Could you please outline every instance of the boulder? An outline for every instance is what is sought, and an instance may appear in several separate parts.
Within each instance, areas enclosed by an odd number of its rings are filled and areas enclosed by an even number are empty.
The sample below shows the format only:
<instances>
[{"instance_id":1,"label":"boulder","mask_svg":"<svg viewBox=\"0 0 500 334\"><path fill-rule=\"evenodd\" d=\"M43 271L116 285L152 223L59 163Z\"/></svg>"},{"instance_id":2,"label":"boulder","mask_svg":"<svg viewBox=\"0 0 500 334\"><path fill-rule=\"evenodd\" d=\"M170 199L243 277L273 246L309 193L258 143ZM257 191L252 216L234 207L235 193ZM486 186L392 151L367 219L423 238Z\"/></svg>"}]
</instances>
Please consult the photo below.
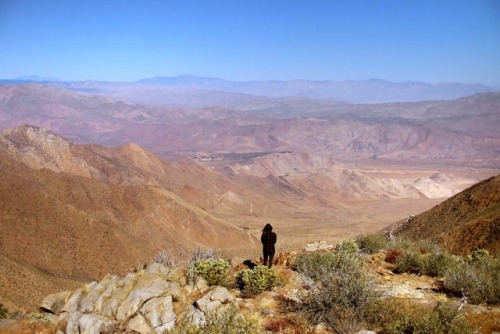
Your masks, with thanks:
<instances>
[{"instance_id":1,"label":"boulder","mask_svg":"<svg viewBox=\"0 0 500 334\"><path fill-rule=\"evenodd\" d=\"M89 285L89 290L80 303L80 305L79 310L84 313L90 313L94 311L94 308L97 300L104 291L106 288L106 282L104 281L100 283L98 283L94 282Z\"/></svg>"},{"instance_id":2,"label":"boulder","mask_svg":"<svg viewBox=\"0 0 500 334\"><path fill-rule=\"evenodd\" d=\"M172 296L167 296L165 297L149 299L141 308L140 312L148 322L152 326L156 333L160 334L164 332L168 329L175 327L176 316L174 312Z\"/></svg>"},{"instance_id":3,"label":"boulder","mask_svg":"<svg viewBox=\"0 0 500 334\"><path fill-rule=\"evenodd\" d=\"M70 313L67 319L66 330L66 334L79 334L79 326L78 324L79 320L83 315L84 314L78 311L74 312Z\"/></svg>"},{"instance_id":4,"label":"boulder","mask_svg":"<svg viewBox=\"0 0 500 334\"><path fill-rule=\"evenodd\" d=\"M101 314L109 318L113 318L116 316L119 307L122 303L128 296L134 287L136 283L139 278L139 274L129 273L128 275L121 279L116 282L116 288L112 295L103 302Z\"/></svg>"},{"instance_id":5,"label":"boulder","mask_svg":"<svg viewBox=\"0 0 500 334\"><path fill-rule=\"evenodd\" d=\"M72 313L78 311L79 307L79 305L85 294L83 287L78 289L74 291L62 309L63 313L64 312Z\"/></svg>"},{"instance_id":6,"label":"boulder","mask_svg":"<svg viewBox=\"0 0 500 334\"><path fill-rule=\"evenodd\" d=\"M195 302L195 306L205 313L209 312L215 309L221 305L232 301L236 298L225 288L218 285L217 287L210 291L206 295L199 299Z\"/></svg>"},{"instance_id":7,"label":"boulder","mask_svg":"<svg viewBox=\"0 0 500 334\"><path fill-rule=\"evenodd\" d=\"M112 333L118 326L116 322L101 316L94 314L83 314L78 321L78 325L79 333L82 334L108 333Z\"/></svg>"},{"instance_id":8,"label":"boulder","mask_svg":"<svg viewBox=\"0 0 500 334\"><path fill-rule=\"evenodd\" d=\"M120 306L118 308L116 315L116 319L122 323L127 322L142 306L147 300L164 295L168 293L169 284L164 277L155 274L143 276L137 283L135 287Z\"/></svg>"},{"instance_id":9,"label":"boulder","mask_svg":"<svg viewBox=\"0 0 500 334\"><path fill-rule=\"evenodd\" d=\"M107 303L108 300L114 295L118 288L117 285L117 279L116 275L109 280L105 286L105 289L100 295L97 299L94 306L94 312L98 314L103 314L103 312L104 308Z\"/></svg>"},{"instance_id":10,"label":"boulder","mask_svg":"<svg viewBox=\"0 0 500 334\"><path fill-rule=\"evenodd\" d=\"M185 321L186 321L197 326L202 324L205 320L205 315L203 312L192 305L189 305L189 306L184 317Z\"/></svg>"},{"instance_id":11,"label":"boulder","mask_svg":"<svg viewBox=\"0 0 500 334\"><path fill-rule=\"evenodd\" d=\"M329 244L325 241L318 241L318 242L307 244L304 250L310 252L322 250L330 250L334 249L334 246L330 244Z\"/></svg>"},{"instance_id":12,"label":"boulder","mask_svg":"<svg viewBox=\"0 0 500 334\"><path fill-rule=\"evenodd\" d=\"M127 327L126 327L128 331L133 331L142 334L153 334L154 332L151 328L147 323L146 319L144 318L142 314L138 313L128 322Z\"/></svg>"},{"instance_id":13,"label":"boulder","mask_svg":"<svg viewBox=\"0 0 500 334\"><path fill-rule=\"evenodd\" d=\"M194 290L196 290L202 293L209 289L209 286L205 279L199 276L195 279Z\"/></svg>"},{"instance_id":14,"label":"boulder","mask_svg":"<svg viewBox=\"0 0 500 334\"><path fill-rule=\"evenodd\" d=\"M69 297L72 295L72 291L64 291L62 292L61 292L49 295L44 298L40 306L40 308L55 315L59 315L61 313L64 306Z\"/></svg>"}]
</instances>

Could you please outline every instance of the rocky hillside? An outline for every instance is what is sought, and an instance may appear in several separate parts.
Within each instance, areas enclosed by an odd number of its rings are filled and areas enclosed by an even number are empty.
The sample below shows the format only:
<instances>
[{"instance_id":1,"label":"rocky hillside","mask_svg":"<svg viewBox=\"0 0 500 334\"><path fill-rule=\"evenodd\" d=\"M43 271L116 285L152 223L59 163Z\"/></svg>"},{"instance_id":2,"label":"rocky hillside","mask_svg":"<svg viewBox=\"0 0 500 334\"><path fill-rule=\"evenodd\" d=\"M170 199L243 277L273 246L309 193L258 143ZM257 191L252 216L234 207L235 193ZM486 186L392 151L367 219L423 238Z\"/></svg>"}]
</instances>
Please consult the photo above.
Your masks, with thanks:
<instances>
[{"instance_id":1,"label":"rocky hillside","mask_svg":"<svg viewBox=\"0 0 500 334\"><path fill-rule=\"evenodd\" d=\"M452 197L435 207L419 215L410 218L395 231L395 235L407 237L418 240L429 240L436 241L446 249L459 254L466 254L478 248L484 248L498 254L500 250L500 175L482 181Z\"/></svg>"},{"instance_id":2,"label":"rocky hillside","mask_svg":"<svg viewBox=\"0 0 500 334\"><path fill-rule=\"evenodd\" d=\"M250 234L221 220L190 204L170 191L166 185L167 181L147 170L98 153L90 146L73 144L53 133L40 128L25 126L4 132L0 138L0 254L0 259L4 265L0 266L0 290L1 302L8 307L33 307L34 299L61 286L73 287L72 282L99 278L108 273L120 273L137 263L147 261L159 250L201 247L216 247L236 252L257 247L257 240ZM157 164L159 170L168 170L168 164L163 165L159 159L147 160L148 155L155 156L140 149L139 153L142 165L151 167ZM138 148L134 146L121 148L131 160Z\"/></svg>"}]
</instances>

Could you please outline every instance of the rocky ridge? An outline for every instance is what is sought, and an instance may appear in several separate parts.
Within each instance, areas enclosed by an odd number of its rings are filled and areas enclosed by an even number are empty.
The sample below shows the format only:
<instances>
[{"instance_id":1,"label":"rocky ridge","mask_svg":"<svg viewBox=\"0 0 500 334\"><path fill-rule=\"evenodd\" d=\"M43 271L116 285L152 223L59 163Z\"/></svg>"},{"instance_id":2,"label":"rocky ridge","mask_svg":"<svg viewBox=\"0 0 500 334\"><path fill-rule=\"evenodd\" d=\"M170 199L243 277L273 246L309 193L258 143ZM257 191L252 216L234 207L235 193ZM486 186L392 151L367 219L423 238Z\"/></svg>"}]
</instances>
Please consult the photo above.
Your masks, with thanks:
<instances>
[{"instance_id":1,"label":"rocky ridge","mask_svg":"<svg viewBox=\"0 0 500 334\"><path fill-rule=\"evenodd\" d=\"M299 302L308 292L310 282L292 269L294 259L301 251L293 251L277 255L273 269L286 281L285 285L249 298L242 298L239 289L229 283L225 286L209 286L200 276L193 282L188 280L184 270L155 263L129 273L125 276L108 275L100 281L91 282L73 291L65 291L47 296L39 306L46 316L52 319L53 325L47 325L45 330L60 334L65 333L136 333L147 334L162 333L182 323L202 324L208 314L236 307L237 312L258 322L261 331L276 319L293 318L294 314L280 307L281 301ZM431 305L449 298L439 292L440 280L432 277L403 274L398 276L392 272L392 265L384 261L385 252L364 256L369 273L373 277L376 289L380 291L385 298L396 298ZM500 315L500 309L495 306L486 307L481 305L461 304L470 322L483 327L485 333L498 327L492 319ZM309 244L303 251L310 252L332 251L333 245L322 241ZM15 328L23 328L19 322L0 321L0 333L22 333ZM301 328L307 332L324 334L332 332L323 324ZM233 259L231 271L228 277L245 268L239 259ZM355 333L368 333L368 331L359 331Z\"/></svg>"}]
</instances>

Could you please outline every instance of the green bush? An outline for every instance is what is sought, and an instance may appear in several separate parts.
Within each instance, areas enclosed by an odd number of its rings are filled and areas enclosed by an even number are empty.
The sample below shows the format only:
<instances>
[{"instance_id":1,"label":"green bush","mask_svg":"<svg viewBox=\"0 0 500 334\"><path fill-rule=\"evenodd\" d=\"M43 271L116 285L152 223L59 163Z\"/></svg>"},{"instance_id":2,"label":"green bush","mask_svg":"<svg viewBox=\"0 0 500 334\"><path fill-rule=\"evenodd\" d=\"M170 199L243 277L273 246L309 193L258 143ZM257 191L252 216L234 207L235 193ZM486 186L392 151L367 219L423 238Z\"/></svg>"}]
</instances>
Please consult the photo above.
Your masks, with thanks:
<instances>
[{"instance_id":1,"label":"green bush","mask_svg":"<svg viewBox=\"0 0 500 334\"><path fill-rule=\"evenodd\" d=\"M432 276L435 277L443 277L450 267L454 267L460 261L458 257L451 255L446 252L433 251L429 253L425 254L420 253L420 251L409 251L401 253L397 258L394 272L399 273L407 272L412 273Z\"/></svg>"},{"instance_id":2,"label":"green bush","mask_svg":"<svg viewBox=\"0 0 500 334\"><path fill-rule=\"evenodd\" d=\"M397 257L394 273L401 273L405 272L428 275L438 277L444 277L444 286L447 291L460 297L464 296L474 303L500 303L500 262L498 258L493 257L485 250L479 250L463 258L451 255L445 252L441 252L431 249L425 255L420 253L421 249L418 251L406 251Z\"/></svg>"},{"instance_id":3,"label":"green bush","mask_svg":"<svg viewBox=\"0 0 500 334\"><path fill-rule=\"evenodd\" d=\"M205 320L200 325L196 325L186 322L182 322L173 329L166 332L169 334L237 334L255 334L259 333L258 328L258 324L256 320L249 319L243 316L233 304L229 307L224 309L216 309L206 314Z\"/></svg>"},{"instance_id":4,"label":"green bush","mask_svg":"<svg viewBox=\"0 0 500 334\"><path fill-rule=\"evenodd\" d=\"M355 241L360 250L365 253L371 254L376 253L383 249L388 249L388 244L387 240L385 236L380 234L368 234L366 235L358 236Z\"/></svg>"},{"instance_id":5,"label":"green bush","mask_svg":"<svg viewBox=\"0 0 500 334\"><path fill-rule=\"evenodd\" d=\"M491 256L484 250L480 250L475 252L464 260L458 262L453 266L447 269L444 275L444 286L447 291L459 296L465 295L472 303L500 303L500 260Z\"/></svg>"},{"instance_id":6,"label":"green bush","mask_svg":"<svg viewBox=\"0 0 500 334\"><path fill-rule=\"evenodd\" d=\"M341 254L344 255L348 255L355 254L359 252L359 248L357 244L354 240L346 240L341 243L336 245L335 250L336 252Z\"/></svg>"},{"instance_id":7,"label":"green bush","mask_svg":"<svg viewBox=\"0 0 500 334\"><path fill-rule=\"evenodd\" d=\"M316 287L306 296L302 302L292 307L295 311L302 313L313 323L325 322L336 331L354 330L345 328L362 321L363 312L379 295L374 291L372 279L367 275L356 244L350 240L338 245L335 253L306 253L298 257L296 264L296 270L313 279L316 283Z\"/></svg>"},{"instance_id":8,"label":"green bush","mask_svg":"<svg viewBox=\"0 0 500 334\"><path fill-rule=\"evenodd\" d=\"M317 280L318 287L310 293L299 306L298 312L306 313L308 317L313 323L325 322L332 324L336 321L335 316L342 313L345 314L349 309L354 316L361 315L361 311L365 308L377 297L377 293L373 290L373 281L367 276L360 260L354 257L348 257L338 263L334 270L327 275L322 276L318 282Z\"/></svg>"},{"instance_id":9,"label":"green bush","mask_svg":"<svg viewBox=\"0 0 500 334\"><path fill-rule=\"evenodd\" d=\"M244 295L249 296L254 296L263 292L263 291L270 290L274 287L283 285L283 280L271 269L266 266L259 265L252 269L246 269L241 271L237 273L236 278L236 282L242 291Z\"/></svg>"},{"instance_id":10,"label":"green bush","mask_svg":"<svg viewBox=\"0 0 500 334\"><path fill-rule=\"evenodd\" d=\"M407 300L395 299L380 299L366 312L365 317L366 325L380 333L392 334L411 333L442 334L468 334L474 332L467 322L461 315L457 306L450 303L439 303L434 307L430 307L424 304L413 303Z\"/></svg>"},{"instance_id":11,"label":"green bush","mask_svg":"<svg viewBox=\"0 0 500 334\"><path fill-rule=\"evenodd\" d=\"M334 271L336 267L338 262L338 256L334 253L326 253L313 252L309 253L303 253L297 256L296 260L294 264L294 270L299 272L312 279L316 281L322 277L329 274L333 269Z\"/></svg>"},{"instance_id":12,"label":"green bush","mask_svg":"<svg viewBox=\"0 0 500 334\"><path fill-rule=\"evenodd\" d=\"M316 281L321 280L323 277L328 276L338 268L343 262L354 258L359 259L359 249L356 243L352 240L348 240L336 246L336 251L323 253L321 252L312 252L300 254L296 259L293 269Z\"/></svg>"},{"instance_id":13,"label":"green bush","mask_svg":"<svg viewBox=\"0 0 500 334\"><path fill-rule=\"evenodd\" d=\"M397 273L406 273L404 272L420 274L424 265L424 256L418 252L408 251L403 253L399 255L396 261L394 272Z\"/></svg>"},{"instance_id":14,"label":"green bush","mask_svg":"<svg viewBox=\"0 0 500 334\"><path fill-rule=\"evenodd\" d=\"M220 285L227 274L229 270L229 265L228 261L221 259L217 259L209 258L200 260L194 262L188 266L188 276L191 281L194 281L197 276L201 276L206 280L209 285Z\"/></svg>"},{"instance_id":15,"label":"green bush","mask_svg":"<svg viewBox=\"0 0 500 334\"><path fill-rule=\"evenodd\" d=\"M2 303L0 303L0 319L2 319L7 318L8 314L8 310L5 308L4 308Z\"/></svg>"},{"instance_id":16,"label":"green bush","mask_svg":"<svg viewBox=\"0 0 500 334\"><path fill-rule=\"evenodd\" d=\"M24 317L32 322L36 322L39 321L44 323L51 324L53 323L51 319L45 314L41 313L34 312L27 314L26 317Z\"/></svg>"},{"instance_id":17,"label":"green bush","mask_svg":"<svg viewBox=\"0 0 500 334\"><path fill-rule=\"evenodd\" d=\"M427 275L435 277L443 277L449 268L455 267L460 261L460 258L452 255L446 252L440 252L438 253L431 253L427 255L424 259L424 264L421 273Z\"/></svg>"}]
</instances>

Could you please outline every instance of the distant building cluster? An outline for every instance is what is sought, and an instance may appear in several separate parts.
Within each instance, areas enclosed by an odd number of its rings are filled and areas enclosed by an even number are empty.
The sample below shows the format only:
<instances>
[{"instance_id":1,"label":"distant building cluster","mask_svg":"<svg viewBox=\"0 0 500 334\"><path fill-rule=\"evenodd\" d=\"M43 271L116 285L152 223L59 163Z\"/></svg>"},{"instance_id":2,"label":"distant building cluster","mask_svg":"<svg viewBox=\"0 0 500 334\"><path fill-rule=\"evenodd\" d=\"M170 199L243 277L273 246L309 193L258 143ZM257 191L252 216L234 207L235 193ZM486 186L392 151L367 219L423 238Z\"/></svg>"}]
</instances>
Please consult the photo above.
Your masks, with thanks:
<instances>
[{"instance_id":1,"label":"distant building cluster","mask_svg":"<svg viewBox=\"0 0 500 334\"><path fill-rule=\"evenodd\" d=\"M192 159L200 161L220 161L224 160L224 157L220 155L215 155L209 152L196 152L195 155L190 157Z\"/></svg>"}]
</instances>

